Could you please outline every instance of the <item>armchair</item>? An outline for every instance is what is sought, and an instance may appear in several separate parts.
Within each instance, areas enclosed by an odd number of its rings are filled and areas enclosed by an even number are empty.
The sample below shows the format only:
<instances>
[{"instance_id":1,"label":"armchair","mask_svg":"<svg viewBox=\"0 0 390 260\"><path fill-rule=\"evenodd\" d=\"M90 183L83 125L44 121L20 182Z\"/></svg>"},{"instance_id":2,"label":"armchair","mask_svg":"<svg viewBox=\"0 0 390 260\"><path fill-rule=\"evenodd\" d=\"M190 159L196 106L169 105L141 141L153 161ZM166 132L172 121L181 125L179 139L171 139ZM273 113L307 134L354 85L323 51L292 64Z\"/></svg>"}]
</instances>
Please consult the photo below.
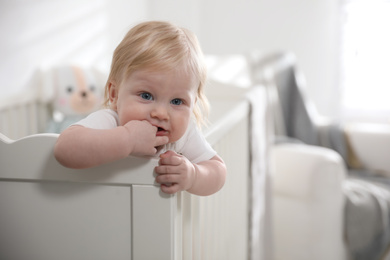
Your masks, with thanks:
<instances>
[{"instance_id":1,"label":"armchair","mask_svg":"<svg viewBox=\"0 0 390 260\"><path fill-rule=\"evenodd\" d=\"M277 53L252 62L252 80L266 86L268 94L268 104L273 114L274 128L274 143L270 152L270 163L273 187L272 192L272 210L274 256L275 260L336 259L384 259L390 243L390 189L384 183L390 184L390 180L382 176L390 176L390 162L387 158L390 153L390 127L380 127L342 124L325 118L318 114L315 107L305 95L303 75L297 69L295 56L291 53Z\"/></svg>"}]
</instances>

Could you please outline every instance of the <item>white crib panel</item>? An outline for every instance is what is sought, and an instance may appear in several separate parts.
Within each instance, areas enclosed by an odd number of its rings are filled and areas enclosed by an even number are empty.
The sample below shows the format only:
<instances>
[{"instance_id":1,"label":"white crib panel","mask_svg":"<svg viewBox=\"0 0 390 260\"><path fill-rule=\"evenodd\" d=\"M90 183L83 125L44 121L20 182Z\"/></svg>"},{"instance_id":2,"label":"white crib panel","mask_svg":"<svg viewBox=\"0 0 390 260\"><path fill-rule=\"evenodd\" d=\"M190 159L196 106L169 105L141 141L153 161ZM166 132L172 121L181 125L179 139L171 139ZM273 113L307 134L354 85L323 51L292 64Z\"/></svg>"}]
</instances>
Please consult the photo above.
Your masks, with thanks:
<instances>
[{"instance_id":1,"label":"white crib panel","mask_svg":"<svg viewBox=\"0 0 390 260\"><path fill-rule=\"evenodd\" d=\"M130 244L131 259L168 259L183 260L208 259L213 260L248 259L248 212L249 172L248 123L249 107L248 102L234 102L233 98L227 101L214 101L211 115L212 127L206 129L205 134L208 140L226 162L228 170L227 180L223 189L214 195L206 197L195 196L185 192L172 196L162 194L154 184L153 169L158 161L131 157L109 164L85 170L71 170L58 164L53 155L53 148L58 135L52 134L44 134L26 137L15 142L0 134L0 185L5 187L10 183L36 185L80 185L90 185L87 187L101 187L104 194L114 187L129 190L128 200L129 228L123 225L133 238L121 240ZM11 193L7 189L0 194L5 202ZM31 196L31 203L37 204L42 198L38 196ZM74 199L79 195L76 188ZM20 205L20 213L24 204ZM29 195L25 200L30 201ZM54 199L58 197L54 194Z\"/></svg>"},{"instance_id":2,"label":"white crib panel","mask_svg":"<svg viewBox=\"0 0 390 260\"><path fill-rule=\"evenodd\" d=\"M175 233L175 219L176 197L162 193L158 187L151 186L133 185L133 192L132 200L133 216L133 259L135 260L150 259L169 260L174 259L175 249L174 251Z\"/></svg>"},{"instance_id":3,"label":"white crib panel","mask_svg":"<svg viewBox=\"0 0 390 260\"><path fill-rule=\"evenodd\" d=\"M130 187L90 185L86 184L19 182L6 182L0 182L0 259L6 259L77 260L118 259L129 260L131 256L131 198Z\"/></svg>"}]
</instances>

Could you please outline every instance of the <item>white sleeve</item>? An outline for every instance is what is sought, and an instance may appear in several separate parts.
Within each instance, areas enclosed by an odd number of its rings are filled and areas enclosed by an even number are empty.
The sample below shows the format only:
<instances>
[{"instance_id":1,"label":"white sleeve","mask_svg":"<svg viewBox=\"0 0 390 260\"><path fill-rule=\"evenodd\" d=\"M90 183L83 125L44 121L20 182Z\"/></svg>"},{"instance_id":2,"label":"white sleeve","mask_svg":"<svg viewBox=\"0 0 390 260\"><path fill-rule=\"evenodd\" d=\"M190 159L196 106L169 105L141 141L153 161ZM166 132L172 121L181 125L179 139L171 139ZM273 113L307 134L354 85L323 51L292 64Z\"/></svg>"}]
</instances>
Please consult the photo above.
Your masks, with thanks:
<instances>
[{"instance_id":1,"label":"white sleeve","mask_svg":"<svg viewBox=\"0 0 390 260\"><path fill-rule=\"evenodd\" d=\"M88 128L99 129L111 129L116 127L119 125L119 121L118 114L114 111L110 109L103 109L92 113L85 118L74 124L72 125L80 125Z\"/></svg>"},{"instance_id":2,"label":"white sleeve","mask_svg":"<svg viewBox=\"0 0 390 260\"><path fill-rule=\"evenodd\" d=\"M183 138L179 140L180 144L178 144L179 147L178 152L182 154L193 163L197 163L208 160L215 156L217 153L211 146L197 127L195 123L190 123L188 127L187 131Z\"/></svg>"}]
</instances>

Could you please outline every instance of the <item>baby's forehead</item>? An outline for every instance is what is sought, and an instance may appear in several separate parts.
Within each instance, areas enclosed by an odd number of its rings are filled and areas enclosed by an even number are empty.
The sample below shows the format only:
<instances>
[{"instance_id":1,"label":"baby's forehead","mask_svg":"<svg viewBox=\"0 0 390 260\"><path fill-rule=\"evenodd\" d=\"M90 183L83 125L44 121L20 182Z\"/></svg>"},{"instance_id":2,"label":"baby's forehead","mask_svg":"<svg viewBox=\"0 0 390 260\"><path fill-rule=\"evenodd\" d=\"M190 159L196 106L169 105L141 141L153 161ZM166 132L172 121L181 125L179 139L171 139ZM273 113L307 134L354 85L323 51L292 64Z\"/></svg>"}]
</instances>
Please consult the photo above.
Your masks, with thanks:
<instances>
[{"instance_id":1,"label":"baby's forehead","mask_svg":"<svg viewBox=\"0 0 390 260\"><path fill-rule=\"evenodd\" d=\"M165 77L172 77L172 79L180 79L189 83L185 85L190 85L192 89L196 91L198 89L200 81L196 75L190 71L178 68L169 69L163 68L141 68L143 69L138 69L131 72L126 78L132 77L134 79L139 80L150 81L154 81L158 82L160 80Z\"/></svg>"}]
</instances>

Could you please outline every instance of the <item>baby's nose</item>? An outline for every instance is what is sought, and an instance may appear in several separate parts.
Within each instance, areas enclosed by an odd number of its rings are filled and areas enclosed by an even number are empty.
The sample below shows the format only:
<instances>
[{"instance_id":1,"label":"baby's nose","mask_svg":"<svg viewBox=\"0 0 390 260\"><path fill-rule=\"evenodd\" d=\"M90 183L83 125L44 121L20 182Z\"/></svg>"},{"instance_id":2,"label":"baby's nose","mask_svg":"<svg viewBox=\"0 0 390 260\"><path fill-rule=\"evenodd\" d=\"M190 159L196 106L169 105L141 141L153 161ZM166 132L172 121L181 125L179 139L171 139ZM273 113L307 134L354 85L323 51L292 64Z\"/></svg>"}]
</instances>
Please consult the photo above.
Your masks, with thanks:
<instances>
[{"instance_id":1,"label":"baby's nose","mask_svg":"<svg viewBox=\"0 0 390 260\"><path fill-rule=\"evenodd\" d=\"M85 98L86 98L88 94L87 93L86 91L82 91L81 94L82 97Z\"/></svg>"},{"instance_id":2,"label":"baby's nose","mask_svg":"<svg viewBox=\"0 0 390 260\"><path fill-rule=\"evenodd\" d=\"M151 115L154 118L156 118L160 120L165 120L169 119L169 114L167 108L164 106L157 106L152 110Z\"/></svg>"}]
</instances>

